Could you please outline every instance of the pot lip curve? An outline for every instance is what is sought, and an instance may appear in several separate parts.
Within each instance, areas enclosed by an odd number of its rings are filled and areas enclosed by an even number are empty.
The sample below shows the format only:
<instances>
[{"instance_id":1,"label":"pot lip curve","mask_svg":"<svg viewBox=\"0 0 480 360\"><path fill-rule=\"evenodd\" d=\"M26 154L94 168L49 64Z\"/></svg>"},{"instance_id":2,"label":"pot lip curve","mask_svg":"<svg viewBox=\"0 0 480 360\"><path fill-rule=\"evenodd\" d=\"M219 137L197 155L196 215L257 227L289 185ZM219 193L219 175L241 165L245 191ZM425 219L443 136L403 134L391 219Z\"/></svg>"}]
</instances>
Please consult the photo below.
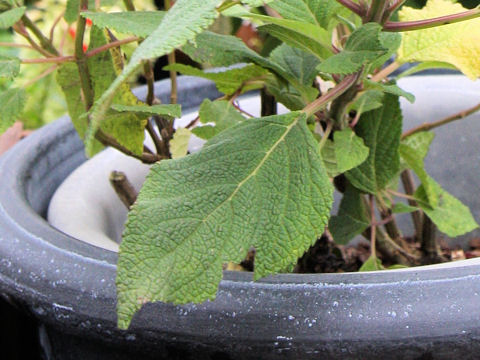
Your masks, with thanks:
<instances>
[{"instance_id":1,"label":"pot lip curve","mask_svg":"<svg viewBox=\"0 0 480 360\"><path fill-rule=\"evenodd\" d=\"M68 117L64 116L57 121L46 126L42 129L35 132L11 151L7 152L0 160L0 172L2 176L2 183L7 185L0 187L0 224L11 229L15 228L25 240L31 242L40 249L43 246L70 258L74 258L78 261L85 261L114 271L117 258L117 254L82 242L58 231L50 226L45 219L35 212L28 203L22 183L18 181L17 174L21 172L28 174L28 167L48 151L49 147L42 146L46 138L51 141L57 139L60 133L75 133ZM253 283L258 286L267 286L271 284L289 286L293 284L376 284L402 281L407 278L411 281L438 281L445 278L450 279L468 277L480 274L480 258L461 261L445 266L446 269L425 267L421 271L414 268L398 271L382 271L371 273L311 274L280 274L269 276ZM252 283L251 273L245 272L224 271L222 283ZM212 86L212 83L206 80L189 77L182 77L186 81L191 81L194 87ZM438 79L438 75L421 76L424 84L429 78ZM458 75L446 75L450 81L454 77L462 80L466 77ZM33 156L27 156L36 148L42 150ZM21 157L29 157L28 162L20 163ZM160 86L168 86L168 82L164 80ZM0 254L4 253L3 245L0 245ZM12 201L12 195L18 197ZM136 92L143 92L144 87Z\"/></svg>"}]
</instances>

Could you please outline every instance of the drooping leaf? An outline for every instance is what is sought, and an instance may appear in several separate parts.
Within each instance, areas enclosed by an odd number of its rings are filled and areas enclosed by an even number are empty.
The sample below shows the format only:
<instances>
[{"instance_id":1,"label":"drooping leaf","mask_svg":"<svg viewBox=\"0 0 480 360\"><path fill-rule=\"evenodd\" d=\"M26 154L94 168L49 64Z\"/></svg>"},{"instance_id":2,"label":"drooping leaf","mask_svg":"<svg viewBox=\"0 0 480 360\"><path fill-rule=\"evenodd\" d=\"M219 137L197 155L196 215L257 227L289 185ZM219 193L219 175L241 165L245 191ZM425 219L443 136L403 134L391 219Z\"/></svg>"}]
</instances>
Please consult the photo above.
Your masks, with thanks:
<instances>
[{"instance_id":1,"label":"drooping leaf","mask_svg":"<svg viewBox=\"0 0 480 360\"><path fill-rule=\"evenodd\" d=\"M268 3L274 0L241 0L241 3L254 7L258 7Z\"/></svg>"},{"instance_id":2,"label":"drooping leaf","mask_svg":"<svg viewBox=\"0 0 480 360\"><path fill-rule=\"evenodd\" d=\"M242 89L241 93L252 90L256 90L264 86L262 83L246 85L246 81L253 79L261 79L267 75L268 71L256 65L248 65L241 68L235 68L230 70L219 72L205 72L199 69L187 65L176 63L178 64L171 65L164 67L164 70L174 70L180 72L181 74L202 77L214 81L218 90L225 94L230 95L236 92L237 90Z\"/></svg>"},{"instance_id":3,"label":"drooping leaf","mask_svg":"<svg viewBox=\"0 0 480 360\"><path fill-rule=\"evenodd\" d=\"M139 67L142 61L165 55L182 46L189 41L195 39L195 37L213 23L218 14L216 8L221 2L221 0L177 0L174 5L166 14L157 29L150 34L138 47L132 55L130 61L121 73L96 102L91 110L90 119L90 126L87 133L86 140L86 150L87 154L92 155L92 143L96 133L104 120L107 112L115 96L115 93L135 70Z\"/></svg>"},{"instance_id":4,"label":"drooping leaf","mask_svg":"<svg viewBox=\"0 0 480 360\"><path fill-rule=\"evenodd\" d=\"M365 89L369 89L378 90L386 93L391 94L398 96L403 97L409 101L409 102L414 103L415 101L415 96L412 94L405 91L399 87L393 82L387 83L387 84L376 82L371 81L367 79L364 83Z\"/></svg>"},{"instance_id":5,"label":"drooping leaf","mask_svg":"<svg viewBox=\"0 0 480 360\"><path fill-rule=\"evenodd\" d=\"M177 159L187 155L189 142L192 133L189 129L183 128L178 128L175 132L171 141L170 142L170 151L173 159Z\"/></svg>"},{"instance_id":6,"label":"drooping leaf","mask_svg":"<svg viewBox=\"0 0 480 360\"><path fill-rule=\"evenodd\" d=\"M359 70L363 65L373 61L386 53L387 49L385 49L380 41L381 26L376 23L367 23L353 32L346 42L344 50L337 54L327 59L319 65L318 69L323 72L337 74L350 74Z\"/></svg>"},{"instance_id":7,"label":"drooping leaf","mask_svg":"<svg viewBox=\"0 0 480 360\"><path fill-rule=\"evenodd\" d=\"M401 44L402 35L398 33L386 32L381 32L379 36L380 43L382 47L386 49L386 53L375 60L371 64L371 69L374 69L383 66L387 60L389 60L398 50Z\"/></svg>"},{"instance_id":8,"label":"drooping leaf","mask_svg":"<svg viewBox=\"0 0 480 360\"><path fill-rule=\"evenodd\" d=\"M298 113L247 120L223 132L208 142L200 152L175 160L162 161L154 165L129 215L119 255L117 278L118 310L119 327L126 328L132 316L146 301L158 301L178 303L198 302L214 298L222 275L222 263L242 261L251 246L256 248L255 267L255 279L280 271L290 266L313 244L326 225L332 201L332 187L325 173L316 142L306 124L306 114Z\"/></svg>"},{"instance_id":9,"label":"drooping leaf","mask_svg":"<svg viewBox=\"0 0 480 360\"><path fill-rule=\"evenodd\" d=\"M401 63L410 62L440 61L453 65L474 81L480 76L480 57L476 55L480 53L480 19L477 18L452 24L414 31L404 32L402 39L402 43L398 53L397 61ZM429 0L424 8L420 9L416 9L408 7L403 7L399 14L400 21L412 21L432 18L459 13L467 10L461 4L453 2L449 0Z\"/></svg>"},{"instance_id":10,"label":"drooping leaf","mask_svg":"<svg viewBox=\"0 0 480 360\"><path fill-rule=\"evenodd\" d=\"M13 78L17 76L20 70L20 61L18 58L2 55L0 55L0 78Z\"/></svg>"},{"instance_id":11,"label":"drooping leaf","mask_svg":"<svg viewBox=\"0 0 480 360\"><path fill-rule=\"evenodd\" d=\"M448 69L455 70L456 68L452 65L447 63L435 61L426 61L428 62L423 62L408 68L396 77L397 80L406 76L409 76L425 70L436 69Z\"/></svg>"},{"instance_id":12,"label":"drooping leaf","mask_svg":"<svg viewBox=\"0 0 480 360\"><path fill-rule=\"evenodd\" d=\"M267 79L266 86L269 93L274 96L276 101L282 104L290 110L295 111L303 109L307 104L313 100L318 93L315 88L310 88L313 90L309 94L303 95L292 85L283 79L276 76L272 76Z\"/></svg>"},{"instance_id":13,"label":"drooping leaf","mask_svg":"<svg viewBox=\"0 0 480 360\"><path fill-rule=\"evenodd\" d=\"M336 14L342 9L342 5L334 0L278 0L269 5L286 19L305 21L319 26L328 29L328 26Z\"/></svg>"},{"instance_id":14,"label":"drooping leaf","mask_svg":"<svg viewBox=\"0 0 480 360\"><path fill-rule=\"evenodd\" d=\"M345 129L334 133L334 137L335 151L338 171L341 173L354 168L361 164L367 159L369 152L369 148L365 146L363 140L354 133L349 127Z\"/></svg>"},{"instance_id":15,"label":"drooping leaf","mask_svg":"<svg viewBox=\"0 0 480 360\"><path fill-rule=\"evenodd\" d=\"M469 232L475 229L479 226L473 217L469 209L457 199L443 189L441 187L437 182L430 178L429 184L438 197L437 205L432 208L429 204L430 199L428 198L423 184L419 187L415 193L415 197L419 199L418 204L429 218L430 218L440 231L451 237L459 236Z\"/></svg>"},{"instance_id":16,"label":"drooping leaf","mask_svg":"<svg viewBox=\"0 0 480 360\"><path fill-rule=\"evenodd\" d=\"M385 268L382 264L381 260L376 257L375 255L371 255L364 263L359 270L359 272L376 271L381 270L385 270Z\"/></svg>"},{"instance_id":17,"label":"drooping leaf","mask_svg":"<svg viewBox=\"0 0 480 360\"><path fill-rule=\"evenodd\" d=\"M337 244L346 244L356 236L364 232L370 225L369 220L367 216L368 212L362 200L362 196L356 189L351 186L348 186L342 198L339 210L337 215L330 218L329 225L329 229L334 239Z\"/></svg>"},{"instance_id":18,"label":"drooping leaf","mask_svg":"<svg viewBox=\"0 0 480 360\"><path fill-rule=\"evenodd\" d=\"M26 101L26 94L24 89L20 88L11 88L7 90L0 93L0 135L4 132L10 127L11 127L21 114L25 105Z\"/></svg>"},{"instance_id":19,"label":"drooping leaf","mask_svg":"<svg viewBox=\"0 0 480 360\"><path fill-rule=\"evenodd\" d=\"M204 124L213 123L216 125L207 125L194 128L192 131L196 136L207 140L218 134L224 130L237 124L245 120L245 119L234 107L230 102L224 100L220 101L212 101L205 99L201 105L199 111L200 122Z\"/></svg>"},{"instance_id":20,"label":"drooping leaf","mask_svg":"<svg viewBox=\"0 0 480 360\"><path fill-rule=\"evenodd\" d=\"M0 13L0 29L7 29L14 25L17 21L21 19L25 12L26 8L26 7L21 6L23 7L20 7L14 8L2 13Z\"/></svg>"},{"instance_id":21,"label":"drooping leaf","mask_svg":"<svg viewBox=\"0 0 480 360\"><path fill-rule=\"evenodd\" d=\"M399 148L402 126L402 116L398 97L387 93L384 98L384 105L380 108L363 114L355 128L357 135L363 139L365 144L370 150L368 158L362 164L346 173L348 180L358 189L375 195L379 190L383 190L398 173L400 161L398 148Z\"/></svg>"},{"instance_id":22,"label":"drooping leaf","mask_svg":"<svg viewBox=\"0 0 480 360\"><path fill-rule=\"evenodd\" d=\"M131 105L113 104L112 109L119 112L125 112L138 114L144 116L160 115L165 116L173 117L177 118L181 116L181 106L178 104L168 104L154 105L150 106L145 104Z\"/></svg>"},{"instance_id":23,"label":"drooping leaf","mask_svg":"<svg viewBox=\"0 0 480 360\"><path fill-rule=\"evenodd\" d=\"M160 24L165 15L165 11L132 11L130 12L115 12L111 13L91 12L82 12L81 15L85 18L91 19L93 24L100 28L107 28L122 33L130 34L141 37L146 37L152 33Z\"/></svg>"},{"instance_id":24,"label":"drooping leaf","mask_svg":"<svg viewBox=\"0 0 480 360\"><path fill-rule=\"evenodd\" d=\"M136 154L143 154L144 131L148 115L137 112L126 112L124 107L121 113L109 111L101 126L101 129L115 138L118 142L129 150ZM115 79L122 67L122 56L118 49L115 50L102 52L87 59L96 101L101 96ZM140 105L140 101L134 96L128 84L123 83L117 91L113 99L117 107L122 105L129 106ZM109 41L107 32L95 26L92 26L90 37L90 49L96 48L107 44Z\"/></svg>"},{"instance_id":25,"label":"drooping leaf","mask_svg":"<svg viewBox=\"0 0 480 360\"><path fill-rule=\"evenodd\" d=\"M438 195L434 189L433 183L430 181L432 180L425 170L424 165L424 159L428 152L431 143L435 136L433 132L419 132L408 137L402 141L399 148L399 152L402 159L407 165L410 168L416 173L423 185L429 201L429 204L434 208L437 204L437 199Z\"/></svg>"},{"instance_id":26,"label":"drooping leaf","mask_svg":"<svg viewBox=\"0 0 480 360\"><path fill-rule=\"evenodd\" d=\"M322 157L328 176L332 178L340 174L341 173L338 169L335 150L335 146L332 140L327 139L323 146L321 150Z\"/></svg>"}]
</instances>

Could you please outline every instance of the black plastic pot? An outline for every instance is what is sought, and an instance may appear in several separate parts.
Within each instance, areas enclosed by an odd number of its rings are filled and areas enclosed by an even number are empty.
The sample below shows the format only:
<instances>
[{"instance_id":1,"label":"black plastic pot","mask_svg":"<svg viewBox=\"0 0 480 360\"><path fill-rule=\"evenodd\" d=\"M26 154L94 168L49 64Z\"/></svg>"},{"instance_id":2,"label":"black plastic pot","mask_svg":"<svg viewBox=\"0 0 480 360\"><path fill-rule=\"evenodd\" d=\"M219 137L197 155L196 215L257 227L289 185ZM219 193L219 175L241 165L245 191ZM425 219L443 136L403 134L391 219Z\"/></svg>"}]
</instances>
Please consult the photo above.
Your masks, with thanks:
<instances>
[{"instance_id":1,"label":"black plastic pot","mask_svg":"<svg viewBox=\"0 0 480 360\"><path fill-rule=\"evenodd\" d=\"M69 122L65 117L35 133L4 156L0 162L0 291L31 311L41 323L40 334L46 359L363 359L368 358L391 359L473 359L480 350L480 261L474 260L443 268L417 269L393 272L304 275L283 274L252 283L251 273L225 272L216 300L197 305L176 306L162 303L147 304L135 317L128 332L116 329L114 272L117 254L81 242L52 228L44 219L50 198L63 179L85 159L82 145ZM198 106L204 95L217 96L212 83L184 77L179 88L184 109ZM478 137L480 130L478 116L464 123L471 130L462 133L461 137ZM157 94L166 96L169 90L168 81L157 84ZM451 143L452 151L463 141L459 134ZM478 198L478 193L460 195L449 189L461 198ZM472 153L478 157L478 142L471 142ZM451 76L445 83L458 83L458 77ZM480 201L476 201L474 212L478 218ZM480 171L474 167L472 178L477 179ZM448 146L448 135L439 147ZM432 89L439 90L435 80ZM428 77L423 85L428 87ZM469 180L468 174L461 179Z\"/></svg>"}]
</instances>

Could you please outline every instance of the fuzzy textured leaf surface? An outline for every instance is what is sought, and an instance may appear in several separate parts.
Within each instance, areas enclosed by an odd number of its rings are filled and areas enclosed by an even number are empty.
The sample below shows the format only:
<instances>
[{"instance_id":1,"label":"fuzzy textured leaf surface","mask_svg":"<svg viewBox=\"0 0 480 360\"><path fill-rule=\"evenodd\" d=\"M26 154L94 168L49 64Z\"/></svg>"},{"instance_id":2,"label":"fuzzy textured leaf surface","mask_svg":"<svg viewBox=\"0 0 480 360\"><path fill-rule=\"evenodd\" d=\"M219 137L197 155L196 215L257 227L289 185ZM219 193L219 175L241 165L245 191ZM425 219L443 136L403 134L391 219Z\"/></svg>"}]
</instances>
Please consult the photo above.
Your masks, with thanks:
<instances>
[{"instance_id":1,"label":"fuzzy textured leaf surface","mask_svg":"<svg viewBox=\"0 0 480 360\"><path fill-rule=\"evenodd\" d=\"M335 150L335 146L332 140L327 139L321 148L321 153L325 168L329 177L333 178L341 173L338 169Z\"/></svg>"},{"instance_id":2,"label":"fuzzy textured leaf surface","mask_svg":"<svg viewBox=\"0 0 480 360\"><path fill-rule=\"evenodd\" d=\"M392 209L392 213L396 214L403 213L409 213L417 211L420 208L413 206L412 206L399 202L394 205Z\"/></svg>"},{"instance_id":3,"label":"fuzzy textured leaf surface","mask_svg":"<svg viewBox=\"0 0 480 360\"><path fill-rule=\"evenodd\" d=\"M249 65L242 67L220 72L205 72L199 69L186 65L178 63L164 67L164 70L174 70L180 72L181 74L195 76L205 78L214 81L216 86L219 91L225 94L230 95L234 93L242 87L242 93L247 91L254 90L261 88L264 84L260 83L253 85L245 85L246 81L254 79L261 79L267 75L268 71L256 65Z\"/></svg>"},{"instance_id":4,"label":"fuzzy textured leaf surface","mask_svg":"<svg viewBox=\"0 0 480 360\"><path fill-rule=\"evenodd\" d=\"M341 173L354 168L361 164L367 159L369 152L369 148L365 146L363 140L354 133L349 127L345 129L334 133L334 137L335 151L338 171Z\"/></svg>"},{"instance_id":5,"label":"fuzzy textured leaf surface","mask_svg":"<svg viewBox=\"0 0 480 360\"><path fill-rule=\"evenodd\" d=\"M322 62L318 68L321 71L326 73L341 74L350 74L360 69L363 65L376 59L385 54L387 50L383 46L380 40L381 26L376 23L367 23L353 32L346 42L344 50Z\"/></svg>"},{"instance_id":6,"label":"fuzzy textured leaf surface","mask_svg":"<svg viewBox=\"0 0 480 360\"><path fill-rule=\"evenodd\" d=\"M160 301L178 303L199 302L215 298L218 285L222 277L222 263L242 261L251 246L256 248L255 279L283 270L292 265L315 241L324 230L331 207L333 190L323 166L317 143L306 124L306 114L298 113L247 120L223 132L208 142L200 152L175 160L162 161L154 165L129 215L119 255L117 278L118 309L119 327L126 328L135 312L147 301Z\"/></svg>"},{"instance_id":7,"label":"fuzzy textured leaf surface","mask_svg":"<svg viewBox=\"0 0 480 360\"><path fill-rule=\"evenodd\" d=\"M402 89L393 82L387 83L387 84L365 80L364 85L366 89L377 90L390 94L406 98L409 102L414 103L415 101L415 96L412 94Z\"/></svg>"},{"instance_id":8,"label":"fuzzy textured leaf surface","mask_svg":"<svg viewBox=\"0 0 480 360\"><path fill-rule=\"evenodd\" d=\"M7 29L14 25L24 14L26 9L26 7L17 7L19 8L14 8L2 13L0 13L0 29Z\"/></svg>"},{"instance_id":9,"label":"fuzzy textured leaf surface","mask_svg":"<svg viewBox=\"0 0 480 360\"><path fill-rule=\"evenodd\" d=\"M479 226L473 217L468 207L467 207L457 199L443 189L442 189L440 185L432 179L430 179L429 183L432 189L438 196L438 204L433 208L428 204L429 200L423 184L416 190L415 197L419 199L418 203L425 213L437 226L440 231L451 237L459 236L469 232L475 229Z\"/></svg>"},{"instance_id":10,"label":"fuzzy textured leaf surface","mask_svg":"<svg viewBox=\"0 0 480 360\"><path fill-rule=\"evenodd\" d=\"M189 142L192 133L189 129L183 128L178 128L175 132L171 141L170 142L170 151L173 159L177 159L187 155Z\"/></svg>"},{"instance_id":11,"label":"fuzzy textured leaf surface","mask_svg":"<svg viewBox=\"0 0 480 360\"><path fill-rule=\"evenodd\" d=\"M356 189L351 186L348 186L342 198L339 210L337 215L330 218L329 225L329 229L334 239L337 244L346 244L354 237L360 234L371 225L367 216L368 212L362 200L361 195Z\"/></svg>"},{"instance_id":12,"label":"fuzzy textured leaf surface","mask_svg":"<svg viewBox=\"0 0 480 360\"><path fill-rule=\"evenodd\" d=\"M356 116L360 115L366 112L379 108L383 105L383 99L384 95L382 91L376 90L367 90L359 95L348 107L348 111L354 110L356 112Z\"/></svg>"},{"instance_id":13,"label":"fuzzy textured leaf surface","mask_svg":"<svg viewBox=\"0 0 480 360\"><path fill-rule=\"evenodd\" d=\"M24 89L18 88L12 88L0 93L0 134L6 131L9 127L13 125L22 112L26 102L26 94Z\"/></svg>"},{"instance_id":14,"label":"fuzzy textured leaf surface","mask_svg":"<svg viewBox=\"0 0 480 360\"><path fill-rule=\"evenodd\" d=\"M157 29L150 34L137 48L132 55L130 61L121 73L96 102L91 110L90 119L90 126L87 132L86 141L86 151L88 155L92 155L92 146L95 135L104 120L117 91L128 78L138 68L142 61L165 55L182 46L189 41L195 39L195 37L213 23L218 15L216 8L221 2L221 0L177 0L174 5L166 14Z\"/></svg>"},{"instance_id":15,"label":"fuzzy textured leaf surface","mask_svg":"<svg viewBox=\"0 0 480 360\"><path fill-rule=\"evenodd\" d=\"M402 128L402 116L398 97L387 93L384 98L384 106L378 109L363 114L359 122L355 128L357 135L363 138L365 144L370 150L367 160L357 167L345 173L348 179L357 189L374 195L380 190L384 189L389 183L398 173L400 163L399 156L399 147Z\"/></svg>"},{"instance_id":16,"label":"fuzzy textured leaf surface","mask_svg":"<svg viewBox=\"0 0 480 360\"><path fill-rule=\"evenodd\" d=\"M219 101L210 101L209 99L205 99L201 105L199 111L200 122L204 124L210 123L214 123L215 126L208 125L196 127L192 131L196 136L207 140L218 134L222 131L239 123L245 120L245 119L234 107L231 103L225 100Z\"/></svg>"},{"instance_id":17,"label":"fuzzy textured leaf surface","mask_svg":"<svg viewBox=\"0 0 480 360\"><path fill-rule=\"evenodd\" d=\"M480 52L480 18L465 21L432 28L406 32L403 34L402 43L398 53L397 61L401 63L408 62L423 61L438 61L452 64L470 78L474 80L480 76L480 58L478 55ZM467 10L461 4L453 2L449 0L429 0L424 8L420 10L407 7L403 7L399 14L400 21L412 21L426 19L463 12Z\"/></svg>"},{"instance_id":18,"label":"fuzzy textured leaf surface","mask_svg":"<svg viewBox=\"0 0 480 360\"><path fill-rule=\"evenodd\" d=\"M2 55L0 55L0 78L13 78L17 76L20 70L20 61L18 58Z\"/></svg>"},{"instance_id":19,"label":"fuzzy textured leaf surface","mask_svg":"<svg viewBox=\"0 0 480 360\"><path fill-rule=\"evenodd\" d=\"M324 28L327 29L329 24L336 14L343 8L341 4L334 0L275 0L270 6L286 19L302 21L306 21Z\"/></svg>"},{"instance_id":20,"label":"fuzzy textured leaf surface","mask_svg":"<svg viewBox=\"0 0 480 360\"><path fill-rule=\"evenodd\" d=\"M129 12L104 13L96 12L82 12L81 15L85 18L91 19L93 24L100 28L106 28L123 33L130 34L141 37L146 37L152 33L160 24L165 15L165 11L133 11Z\"/></svg>"},{"instance_id":21,"label":"fuzzy textured leaf surface","mask_svg":"<svg viewBox=\"0 0 480 360\"><path fill-rule=\"evenodd\" d=\"M127 112L132 113L141 114L145 116L160 115L174 117L181 117L181 105L177 104L171 104L151 105L153 106L138 104L140 105L131 105L113 104L112 109L119 112Z\"/></svg>"}]
</instances>

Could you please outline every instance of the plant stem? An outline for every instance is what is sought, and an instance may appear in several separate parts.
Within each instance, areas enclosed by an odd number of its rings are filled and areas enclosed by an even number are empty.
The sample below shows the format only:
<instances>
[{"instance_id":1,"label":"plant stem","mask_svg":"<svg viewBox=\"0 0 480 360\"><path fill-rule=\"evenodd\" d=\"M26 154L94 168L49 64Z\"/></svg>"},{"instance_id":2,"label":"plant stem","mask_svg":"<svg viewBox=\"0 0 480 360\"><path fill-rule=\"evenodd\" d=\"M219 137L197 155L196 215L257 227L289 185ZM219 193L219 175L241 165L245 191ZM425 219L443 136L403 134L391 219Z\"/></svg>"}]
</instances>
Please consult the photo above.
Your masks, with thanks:
<instances>
[{"instance_id":1,"label":"plant stem","mask_svg":"<svg viewBox=\"0 0 480 360\"><path fill-rule=\"evenodd\" d=\"M30 45L15 43L0 42L0 47L5 47L22 48L26 48L32 50L36 50Z\"/></svg>"},{"instance_id":2,"label":"plant stem","mask_svg":"<svg viewBox=\"0 0 480 360\"><path fill-rule=\"evenodd\" d=\"M358 80L360 76L361 72L358 73L347 75L342 81L329 91L306 106L302 111L306 113L308 117L312 115L318 111L324 108L327 104L340 96L353 86Z\"/></svg>"},{"instance_id":3,"label":"plant stem","mask_svg":"<svg viewBox=\"0 0 480 360\"><path fill-rule=\"evenodd\" d=\"M412 174L410 170L406 169L401 174L401 180L406 194L413 196L415 190L415 186ZM415 237L417 242L420 243L422 238L423 220L423 213L419 211L413 211L411 215L415 230ZM416 201L412 199L408 199L408 205L418 207L418 205Z\"/></svg>"},{"instance_id":4,"label":"plant stem","mask_svg":"<svg viewBox=\"0 0 480 360\"><path fill-rule=\"evenodd\" d=\"M324 145L329 137L333 128L333 122L329 120L325 131L319 143L319 149L322 149Z\"/></svg>"},{"instance_id":5,"label":"plant stem","mask_svg":"<svg viewBox=\"0 0 480 360\"><path fill-rule=\"evenodd\" d=\"M270 95L267 91L265 87L261 89L261 116L267 116L276 115L277 113L277 103L274 96Z\"/></svg>"},{"instance_id":6,"label":"plant stem","mask_svg":"<svg viewBox=\"0 0 480 360\"><path fill-rule=\"evenodd\" d=\"M413 134L423 131L427 131L449 123L455 121L463 119L472 114L480 110L480 103L473 107L447 117L441 120L429 123L426 123L414 128L413 128L402 134L402 139L403 139Z\"/></svg>"},{"instance_id":7,"label":"plant stem","mask_svg":"<svg viewBox=\"0 0 480 360\"><path fill-rule=\"evenodd\" d=\"M370 242L371 256L377 257L376 256L376 232L377 226L375 225L376 221L375 217L374 200L373 195L369 195L370 214L371 220L371 227Z\"/></svg>"},{"instance_id":8,"label":"plant stem","mask_svg":"<svg viewBox=\"0 0 480 360\"><path fill-rule=\"evenodd\" d=\"M63 17L65 13L65 11L64 11L59 14L59 15L55 20L50 30L50 32L49 39L47 39L51 42L49 43L53 43L54 36L54 32L56 27Z\"/></svg>"},{"instance_id":9,"label":"plant stem","mask_svg":"<svg viewBox=\"0 0 480 360\"><path fill-rule=\"evenodd\" d=\"M42 47L43 48L49 52L54 55L60 55L56 48L55 48L50 40L46 37L44 35L40 30L30 19L27 15L23 15L21 19L26 28L30 29L40 42L40 43Z\"/></svg>"},{"instance_id":10,"label":"plant stem","mask_svg":"<svg viewBox=\"0 0 480 360\"><path fill-rule=\"evenodd\" d=\"M386 78L392 73L398 69L402 64L395 61L390 64L374 75L372 76L371 81L378 82Z\"/></svg>"},{"instance_id":11,"label":"plant stem","mask_svg":"<svg viewBox=\"0 0 480 360\"><path fill-rule=\"evenodd\" d=\"M423 227L423 233L421 245L421 249L424 255L422 262L424 264L432 264L436 263L445 262L446 260L439 254L436 239L436 226L431 220L428 216L424 216Z\"/></svg>"},{"instance_id":12,"label":"plant stem","mask_svg":"<svg viewBox=\"0 0 480 360\"><path fill-rule=\"evenodd\" d=\"M169 71L171 83L171 94L170 103L172 104L176 104L177 102L178 97L177 92L178 92L177 81L177 72L173 70ZM168 55L168 64L171 66L175 64L176 62L175 54L175 50L174 50L169 54ZM172 0L164 0L165 10L169 10L173 5ZM172 126L173 128L173 124L172 122Z\"/></svg>"},{"instance_id":13,"label":"plant stem","mask_svg":"<svg viewBox=\"0 0 480 360\"><path fill-rule=\"evenodd\" d=\"M380 24L383 24L384 20L383 21L385 13L388 11L389 4L389 0L372 0L370 7L366 15L363 19L364 24L365 23L370 22L376 22Z\"/></svg>"},{"instance_id":14,"label":"plant stem","mask_svg":"<svg viewBox=\"0 0 480 360\"><path fill-rule=\"evenodd\" d=\"M119 198L125 206L126 206L128 210L135 201L137 197L137 193L135 189L126 176L125 173L118 171L112 171L109 178L111 184L117 194Z\"/></svg>"},{"instance_id":15,"label":"plant stem","mask_svg":"<svg viewBox=\"0 0 480 360\"><path fill-rule=\"evenodd\" d=\"M58 65L56 64L47 69L39 75L32 79L31 79L22 86L25 88L26 88L52 73L53 72L58 68Z\"/></svg>"},{"instance_id":16,"label":"plant stem","mask_svg":"<svg viewBox=\"0 0 480 360\"><path fill-rule=\"evenodd\" d=\"M138 37L130 37L120 40L116 40L114 41L93 49L85 53L86 58L87 57L91 57L97 55L97 54L110 49L116 47L136 41L140 40L139 39Z\"/></svg>"},{"instance_id":17,"label":"plant stem","mask_svg":"<svg viewBox=\"0 0 480 360\"><path fill-rule=\"evenodd\" d=\"M350 0L335 0L344 6L349 9L353 12L362 17L363 16L365 15L365 10L363 7L356 3Z\"/></svg>"},{"instance_id":18,"label":"plant stem","mask_svg":"<svg viewBox=\"0 0 480 360\"><path fill-rule=\"evenodd\" d=\"M463 12L429 19L413 21L403 22L393 22L387 21L384 25L383 30L385 31L394 32L409 31L429 28L455 23L480 17L480 9L477 8Z\"/></svg>"},{"instance_id":19,"label":"plant stem","mask_svg":"<svg viewBox=\"0 0 480 360\"><path fill-rule=\"evenodd\" d=\"M94 100L94 91L90 80L90 76L87 62L87 58L83 50L83 46L86 24L86 19L79 15L77 21L77 25L75 41L75 50L74 54L76 63L78 68L81 86L85 101L87 112L93 106ZM88 0L80 0L80 10L84 11L88 10Z\"/></svg>"},{"instance_id":20,"label":"plant stem","mask_svg":"<svg viewBox=\"0 0 480 360\"><path fill-rule=\"evenodd\" d=\"M162 141L159 137L152 124L149 118L147 121L147 125L146 127L148 132L154 143L157 153L161 153L162 149Z\"/></svg>"},{"instance_id":21,"label":"plant stem","mask_svg":"<svg viewBox=\"0 0 480 360\"><path fill-rule=\"evenodd\" d=\"M33 49L45 56L48 57L53 57L54 55L45 50L32 39L29 34L25 28L24 24L20 22L18 22L12 26L15 32L16 32L27 40Z\"/></svg>"},{"instance_id":22,"label":"plant stem","mask_svg":"<svg viewBox=\"0 0 480 360\"><path fill-rule=\"evenodd\" d=\"M401 6L407 1L405 0L394 0L389 7L388 10L389 13L392 14Z\"/></svg>"},{"instance_id":23,"label":"plant stem","mask_svg":"<svg viewBox=\"0 0 480 360\"><path fill-rule=\"evenodd\" d=\"M36 59L22 59L21 62L23 64L35 64L50 63L59 64L61 63L75 61L75 57L73 56L62 56L60 57L52 57Z\"/></svg>"}]
</instances>

